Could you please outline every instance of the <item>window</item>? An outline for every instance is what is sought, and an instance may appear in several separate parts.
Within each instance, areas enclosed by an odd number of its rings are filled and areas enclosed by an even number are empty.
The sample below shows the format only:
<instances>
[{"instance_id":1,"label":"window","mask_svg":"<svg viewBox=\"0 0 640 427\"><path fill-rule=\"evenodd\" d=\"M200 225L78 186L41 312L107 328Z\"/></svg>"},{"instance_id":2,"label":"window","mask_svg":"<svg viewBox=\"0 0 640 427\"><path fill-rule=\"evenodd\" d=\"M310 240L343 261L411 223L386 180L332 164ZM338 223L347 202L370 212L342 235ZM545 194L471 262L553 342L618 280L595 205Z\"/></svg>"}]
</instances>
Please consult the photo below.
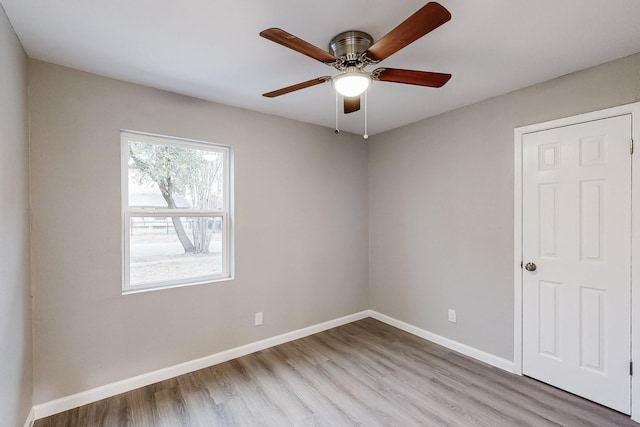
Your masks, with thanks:
<instances>
[{"instance_id":1,"label":"window","mask_svg":"<svg viewBox=\"0 0 640 427\"><path fill-rule=\"evenodd\" d=\"M199 284L231 278L231 238L230 147L216 144L122 131L121 135L123 171L122 177L124 256L123 293L162 288Z\"/></svg>"}]
</instances>

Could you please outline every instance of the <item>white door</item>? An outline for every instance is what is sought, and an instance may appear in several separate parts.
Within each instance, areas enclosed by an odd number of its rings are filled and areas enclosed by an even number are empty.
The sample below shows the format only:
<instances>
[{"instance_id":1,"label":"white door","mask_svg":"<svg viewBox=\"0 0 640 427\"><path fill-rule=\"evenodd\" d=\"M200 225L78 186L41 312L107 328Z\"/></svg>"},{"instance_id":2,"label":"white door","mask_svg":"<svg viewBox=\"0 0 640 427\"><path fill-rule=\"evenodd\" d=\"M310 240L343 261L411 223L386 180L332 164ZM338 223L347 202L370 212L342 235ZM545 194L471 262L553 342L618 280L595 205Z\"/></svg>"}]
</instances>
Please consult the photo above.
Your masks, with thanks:
<instances>
[{"instance_id":1,"label":"white door","mask_svg":"<svg viewBox=\"0 0 640 427\"><path fill-rule=\"evenodd\" d=\"M631 288L631 115L625 115L523 135L523 307L523 373L527 375L627 414L630 414Z\"/></svg>"}]
</instances>

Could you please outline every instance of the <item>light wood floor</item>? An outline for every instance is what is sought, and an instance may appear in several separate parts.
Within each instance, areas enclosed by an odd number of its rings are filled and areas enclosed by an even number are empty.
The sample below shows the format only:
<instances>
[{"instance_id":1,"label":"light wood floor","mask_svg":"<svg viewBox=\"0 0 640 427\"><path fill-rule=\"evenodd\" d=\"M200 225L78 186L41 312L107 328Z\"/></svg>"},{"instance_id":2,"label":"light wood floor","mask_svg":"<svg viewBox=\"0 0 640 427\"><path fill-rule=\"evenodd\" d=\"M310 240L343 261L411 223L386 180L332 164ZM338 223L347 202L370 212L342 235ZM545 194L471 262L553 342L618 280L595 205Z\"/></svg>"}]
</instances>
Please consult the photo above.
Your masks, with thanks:
<instances>
[{"instance_id":1,"label":"light wood floor","mask_svg":"<svg viewBox=\"0 0 640 427\"><path fill-rule=\"evenodd\" d=\"M126 393L37 421L34 427L63 426L351 426L573 426L639 426L624 415L525 377L520 377L486 365L372 319L363 320Z\"/></svg>"}]
</instances>

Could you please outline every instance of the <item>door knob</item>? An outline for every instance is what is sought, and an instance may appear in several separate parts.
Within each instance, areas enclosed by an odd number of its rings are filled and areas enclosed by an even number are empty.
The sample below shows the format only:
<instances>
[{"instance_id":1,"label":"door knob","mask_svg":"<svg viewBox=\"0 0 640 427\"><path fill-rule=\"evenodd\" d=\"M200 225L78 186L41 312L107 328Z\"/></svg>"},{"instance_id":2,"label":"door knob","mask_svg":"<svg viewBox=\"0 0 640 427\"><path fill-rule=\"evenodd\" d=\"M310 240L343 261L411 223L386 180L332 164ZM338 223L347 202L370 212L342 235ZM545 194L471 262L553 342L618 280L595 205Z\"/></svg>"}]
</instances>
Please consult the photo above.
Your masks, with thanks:
<instances>
[{"instance_id":1,"label":"door knob","mask_svg":"<svg viewBox=\"0 0 640 427\"><path fill-rule=\"evenodd\" d=\"M526 270L532 272L536 270L537 268L536 264L531 262L530 262L526 264L525 267Z\"/></svg>"}]
</instances>

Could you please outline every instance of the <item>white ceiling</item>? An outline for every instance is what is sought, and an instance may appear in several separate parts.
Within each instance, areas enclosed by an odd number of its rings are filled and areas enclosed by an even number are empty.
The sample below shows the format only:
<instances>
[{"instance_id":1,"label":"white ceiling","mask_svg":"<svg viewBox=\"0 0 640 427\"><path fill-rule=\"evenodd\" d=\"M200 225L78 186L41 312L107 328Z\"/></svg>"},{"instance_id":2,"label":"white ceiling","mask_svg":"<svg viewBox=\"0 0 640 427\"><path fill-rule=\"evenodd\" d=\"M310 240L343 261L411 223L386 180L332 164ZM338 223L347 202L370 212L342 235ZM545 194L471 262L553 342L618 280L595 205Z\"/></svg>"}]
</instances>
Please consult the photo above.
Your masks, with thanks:
<instances>
[{"instance_id":1,"label":"white ceiling","mask_svg":"<svg viewBox=\"0 0 640 427\"><path fill-rule=\"evenodd\" d=\"M0 0L28 55L34 58L102 75L185 94L221 103L313 123L333 128L335 119L335 96L330 84L319 85L273 99L263 98L262 93L321 76L337 74L335 69L262 38L257 34L264 29L277 26L325 50L334 34L353 29L367 31L377 40L425 4L425 0L332 0L316 1L284 0L134 0ZM453 77L442 89L436 89L375 81L368 93L369 134L375 134L488 98L635 53L640 51L640 0L440 0L452 14L452 20L384 61L380 66L452 73ZM340 114L340 129L362 134L364 117L362 110L347 116Z\"/></svg>"}]
</instances>

